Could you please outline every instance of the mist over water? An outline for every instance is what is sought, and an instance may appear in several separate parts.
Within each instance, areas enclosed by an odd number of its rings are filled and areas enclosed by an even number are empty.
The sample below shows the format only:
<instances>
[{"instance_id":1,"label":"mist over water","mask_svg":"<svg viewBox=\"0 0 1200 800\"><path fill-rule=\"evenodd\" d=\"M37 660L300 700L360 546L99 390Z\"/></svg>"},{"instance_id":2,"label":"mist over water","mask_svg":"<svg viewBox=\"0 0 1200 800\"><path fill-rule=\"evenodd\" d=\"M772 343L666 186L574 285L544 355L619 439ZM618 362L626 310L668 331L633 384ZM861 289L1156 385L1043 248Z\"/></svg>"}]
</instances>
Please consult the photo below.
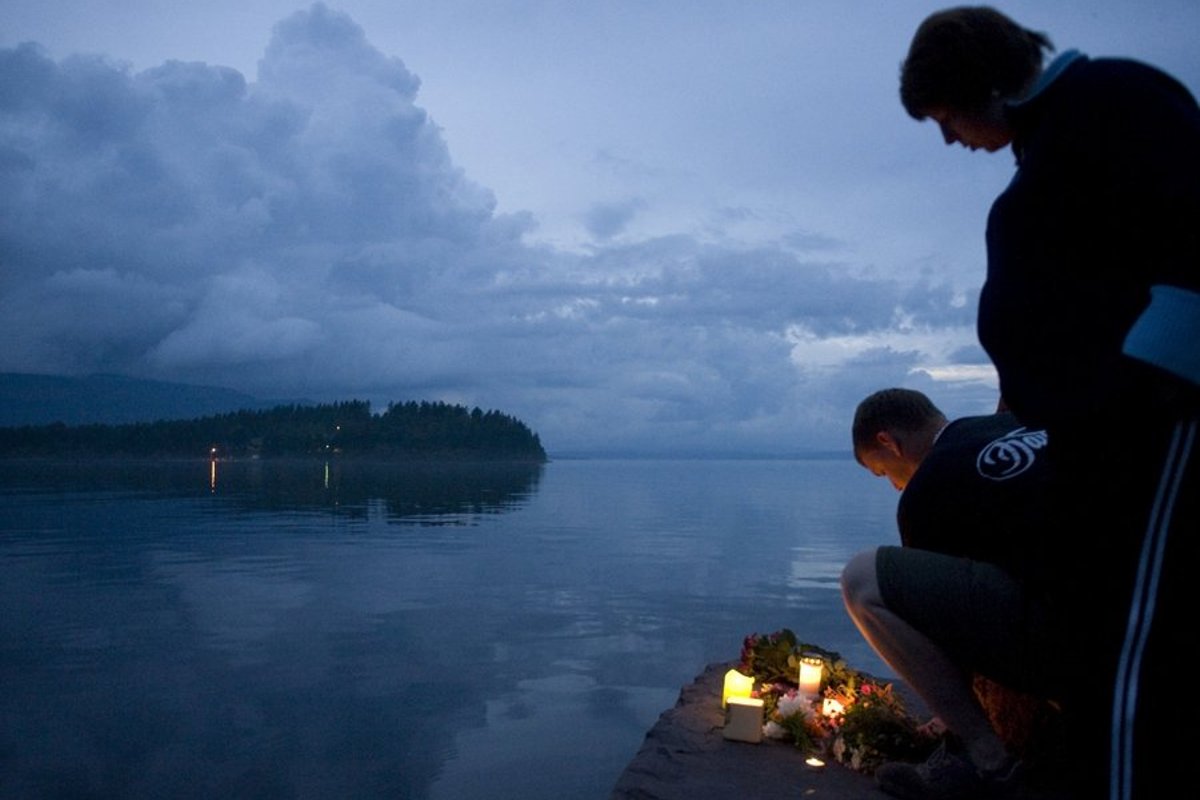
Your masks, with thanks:
<instances>
[{"instance_id":1,"label":"mist over water","mask_svg":"<svg viewBox=\"0 0 1200 800\"><path fill-rule=\"evenodd\" d=\"M736 659L744 635L790 627L803 639L839 651L858 669L889 675L861 641L841 607L836 578L848 557L861 548L894 541L895 494L849 461L560 461L541 466L452 465L394 466L308 462L40 465L0 463L0 766L0 796L355 798L604 798L658 716L708 663Z\"/></svg>"}]
</instances>

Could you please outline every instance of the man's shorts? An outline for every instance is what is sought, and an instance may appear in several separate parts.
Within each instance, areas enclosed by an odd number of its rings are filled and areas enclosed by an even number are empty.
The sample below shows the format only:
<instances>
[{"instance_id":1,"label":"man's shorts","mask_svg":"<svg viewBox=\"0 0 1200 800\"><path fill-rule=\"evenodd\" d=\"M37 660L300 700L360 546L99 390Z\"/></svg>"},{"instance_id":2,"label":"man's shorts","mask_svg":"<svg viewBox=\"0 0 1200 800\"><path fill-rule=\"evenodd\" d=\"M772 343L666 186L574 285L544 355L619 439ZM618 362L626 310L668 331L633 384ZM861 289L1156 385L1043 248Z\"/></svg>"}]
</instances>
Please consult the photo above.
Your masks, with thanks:
<instances>
[{"instance_id":1,"label":"man's shorts","mask_svg":"<svg viewBox=\"0 0 1200 800\"><path fill-rule=\"evenodd\" d=\"M938 645L969 672L977 672L1014 689L1043 693L1064 691L1070 687L1066 666L1078 660L1069 657L1067 632L1043 604L1028 596L1021 584L1000 568L990 564L909 547L882 546L876 550L876 573L882 600L887 607Z\"/></svg>"}]
</instances>

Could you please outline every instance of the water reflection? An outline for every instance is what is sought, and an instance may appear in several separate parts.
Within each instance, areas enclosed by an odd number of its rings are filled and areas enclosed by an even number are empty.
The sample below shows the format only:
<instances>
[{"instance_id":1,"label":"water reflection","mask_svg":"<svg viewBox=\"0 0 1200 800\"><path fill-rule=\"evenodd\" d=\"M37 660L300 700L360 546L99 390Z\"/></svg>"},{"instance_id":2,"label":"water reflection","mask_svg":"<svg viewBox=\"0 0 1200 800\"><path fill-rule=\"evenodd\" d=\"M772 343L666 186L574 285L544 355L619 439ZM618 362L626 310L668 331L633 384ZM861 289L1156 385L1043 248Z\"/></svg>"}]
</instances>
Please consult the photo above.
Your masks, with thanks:
<instances>
[{"instance_id":1,"label":"water reflection","mask_svg":"<svg viewBox=\"0 0 1200 800\"><path fill-rule=\"evenodd\" d=\"M438 525L460 524L474 516L502 513L520 507L536 493L545 467L540 464L497 462L419 462L397 463L350 460L270 460L212 461L0 461L0 479L8 489L44 493L126 491L173 496L195 496L202 493L226 498L247 510L271 511L324 509L363 518L379 502L390 521Z\"/></svg>"},{"instance_id":2,"label":"water reflection","mask_svg":"<svg viewBox=\"0 0 1200 800\"><path fill-rule=\"evenodd\" d=\"M417 465L405 464L366 464L359 462L335 462L326 465L325 501L344 507L360 507L370 498L382 498L390 519L416 518L427 523L442 523L459 516L501 513L522 505L535 493L542 476L543 466L539 464L462 464L446 463Z\"/></svg>"}]
</instances>

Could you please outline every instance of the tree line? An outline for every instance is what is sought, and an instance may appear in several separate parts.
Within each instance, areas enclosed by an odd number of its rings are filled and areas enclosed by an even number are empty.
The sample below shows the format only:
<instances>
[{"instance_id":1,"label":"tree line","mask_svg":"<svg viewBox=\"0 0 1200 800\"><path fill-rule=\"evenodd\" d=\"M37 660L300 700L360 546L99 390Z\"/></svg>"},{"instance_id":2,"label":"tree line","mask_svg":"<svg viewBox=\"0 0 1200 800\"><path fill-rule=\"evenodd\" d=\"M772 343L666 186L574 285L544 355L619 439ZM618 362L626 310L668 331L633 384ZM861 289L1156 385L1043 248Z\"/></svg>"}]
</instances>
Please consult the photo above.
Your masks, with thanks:
<instances>
[{"instance_id":1,"label":"tree line","mask_svg":"<svg viewBox=\"0 0 1200 800\"><path fill-rule=\"evenodd\" d=\"M388 458L473 458L544 462L548 459L538 436L519 420L503 413L438 402L389 403L385 412L374 415L366 401L347 401L330 404L277 406L266 410L245 410L200 418L115 425L94 424L75 426L60 424L0 428L0 457L65 456L250 458L257 457L290 457L339 454Z\"/></svg>"}]
</instances>

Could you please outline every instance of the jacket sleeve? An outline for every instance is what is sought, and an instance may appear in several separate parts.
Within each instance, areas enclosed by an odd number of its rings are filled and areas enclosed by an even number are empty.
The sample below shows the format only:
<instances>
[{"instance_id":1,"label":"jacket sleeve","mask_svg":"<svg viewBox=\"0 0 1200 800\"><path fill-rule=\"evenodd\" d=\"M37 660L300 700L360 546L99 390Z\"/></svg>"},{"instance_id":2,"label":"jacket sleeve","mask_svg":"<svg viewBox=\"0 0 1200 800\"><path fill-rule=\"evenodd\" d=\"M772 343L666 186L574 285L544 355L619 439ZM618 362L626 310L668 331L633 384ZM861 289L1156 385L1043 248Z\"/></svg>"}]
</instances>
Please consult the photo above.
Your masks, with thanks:
<instances>
[{"instance_id":1,"label":"jacket sleeve","mask_svg":"<svg viewBox=\"0 0 1200 800\"><path fill-rule=\"evenodd\" d=\"M1178 286L1162 284L1151 287L1151 299L1148 306L1134 323L1124 342L1123 351L1126 355L1160 368L1195 385L1200 387L1200 293Z\"/></svg>"}]
</instances>

